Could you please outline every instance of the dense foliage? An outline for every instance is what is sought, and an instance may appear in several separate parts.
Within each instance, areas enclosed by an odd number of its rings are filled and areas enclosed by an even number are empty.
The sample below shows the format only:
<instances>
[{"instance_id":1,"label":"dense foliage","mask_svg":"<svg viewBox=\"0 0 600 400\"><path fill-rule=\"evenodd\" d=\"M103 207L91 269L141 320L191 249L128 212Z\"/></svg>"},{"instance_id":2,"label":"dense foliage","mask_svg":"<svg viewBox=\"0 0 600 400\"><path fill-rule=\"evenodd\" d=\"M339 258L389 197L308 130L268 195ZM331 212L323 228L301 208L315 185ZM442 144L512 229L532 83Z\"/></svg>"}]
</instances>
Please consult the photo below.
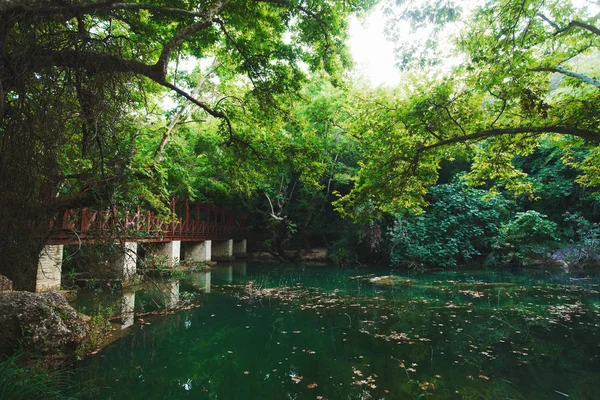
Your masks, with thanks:
<instances>
[{"instance_id":1,"label":"dense foliage","mask_svg":"<svg viewBox=\"0 0 600 400\"><path fill-rule=\"evenodd\" d=\"M279 145L289 140L282 127L288 120L291 107L309 73L323 71L335 79L350 61L345 46L348 14L368 8L370 1L313 2L307 5L287 0L247 1L243 0L116 2L82 1L17 0L0 3L0 190L3 199L0 209L0 251L3 255L0 271L13 279L18 287L31 284L39 253L49 233L50 220L70 208L90 205L112 207L139 204L158 208L171 194L228 188L246 191L256 177L269 177L270 167L286 157ZM267 159L255 168L241 162L256 159ZM292 154L302 164L301 156L312 156L307 151ZM190 153L187 148L191 143L196 151ZM178 146L167 146L172 141L179 141ZM200 182L204 188L191 188ZM221 183L208 182L216 177ZM206 60L215 60L208 68ZM186 63L198 66L184 68Z\"/></svg>"},{"instance_id":2,"label":"dense foliage","mask_svg":"<svg viewBox=\"0 0 600 400\"><path fill-rule=\"evenodd\" d=\"M422 265L454 266L472 261L490 253L495 240L515 205L500 195L484 200L485 191L465 187L461 184L443 184L432 187L427 197L430 206L426 208L425 213L417 215L410 213L398 216L390 233L392 244L392 262L396 264L407 262Z\"/></svg>"},{"instance_id":3,"label":"dense foliage","mask_svg":"<svg viewBox=\"0 0 600 400\"><path fill-rule=\"evenodd\" d=\"M413 67L406 75L406 83L395 89L374 91L361 95L361 101L353 103L351 113L357 116L352 128L359 136L363 150L363 163L352 192L338 203L348 215L358 217L371 207L384 212L398 212L421 205L429 187L436 183L441 163L461 159L469 160L471 167L465 179L472 185L493 184L496 190L503 189L535 197L535 188L525 172L515 162L516 158L531 155L544 143L563 150L562 162L575 168L575 181L586 186L597 185L599 130L598 92L600 84L594 77L598 72L598 47L600 43L600 31L595 25L600 17L591 9L577 7L568 1L530 1L498 0L461 12L456 4L448 1L442 9L435 0L419 7L412 2L399 1L402 11L393 16L409 22L416 28L430 26L433 33L429 40L441 37L442 28L452 21L456 32L443 46L454 50L455 67L415 67L439 63L439 57L416 56L417 63L402 64L406 68Z\"/></svg>"},{"instance_id":4,"label":"dense foliage","mask_svg":"<svg viewBox=\"0 0 600 400\"><path fill-rule=\"evenodd\" d=\"M255 234L251 246L285 259L292 258L286 250L328 246L337 262L380 260L389 253L395 261L451 266L496 252L504 260L567 244L588 258L595 258L598 216L599 146L598 13L568 0L494 0L478 6L452 2L388 0L383 2L404 80L398 87L374 89L346 78L351 63L346 46L348 15L370 9L375 0L297 2L286 0L162 0L113 2L85 1L14 0L0 4L0 250L0 271L25 288L36 269L37 257L50 232L50 221L71 207L94 206L119 210L139 206L161 210L171 195L243 209ZM423 43L402 44L399 26L408 21L413 31L426 30Z\"/></svg>"}]
</instances>

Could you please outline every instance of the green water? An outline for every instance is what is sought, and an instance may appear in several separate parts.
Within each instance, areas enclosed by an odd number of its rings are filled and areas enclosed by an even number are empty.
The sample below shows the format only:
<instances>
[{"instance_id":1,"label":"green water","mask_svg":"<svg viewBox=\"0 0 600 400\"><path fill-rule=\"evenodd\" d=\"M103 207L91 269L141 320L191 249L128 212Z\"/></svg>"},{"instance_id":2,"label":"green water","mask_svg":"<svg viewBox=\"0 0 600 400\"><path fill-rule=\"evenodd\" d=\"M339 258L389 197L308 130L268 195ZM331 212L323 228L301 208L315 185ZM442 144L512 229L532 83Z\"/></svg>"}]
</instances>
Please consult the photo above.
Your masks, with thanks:
<instances>
[{"instance_id":1,"label":"green water","mask_svg":"<svg viewBox=\"0 0 600 400\"><path fill-rule=\"evenodd\" d=\"M387 270L353 270L305 265L283 266L246 263L215 268L209 274L195 273L176 285L127 293L127 304L135 304L138 313L160 303L152 299L152 292L165 293L163 305L194 292L200 307L165 316L143 316L143 325L136 314L134 325L124 330L129 333L83 361L76 370L74 379L88 384L88 398L109 399L450 399L578 399L600 399L600 276L570 276L542 271L474 271L404 274ZM391 286L371 283L370 276L397 275ZM134 318L130 315L124 325L129 325Z\"/></svg>"}]
</instances>

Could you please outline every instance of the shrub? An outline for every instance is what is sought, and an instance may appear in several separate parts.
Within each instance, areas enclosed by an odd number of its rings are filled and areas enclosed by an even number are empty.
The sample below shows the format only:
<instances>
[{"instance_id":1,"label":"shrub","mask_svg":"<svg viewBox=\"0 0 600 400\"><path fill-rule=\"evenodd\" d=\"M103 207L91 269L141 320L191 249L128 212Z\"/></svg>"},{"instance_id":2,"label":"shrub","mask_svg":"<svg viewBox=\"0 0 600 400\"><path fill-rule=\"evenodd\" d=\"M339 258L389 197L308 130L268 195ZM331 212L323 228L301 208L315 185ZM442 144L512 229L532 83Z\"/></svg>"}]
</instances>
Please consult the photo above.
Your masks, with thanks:
<instances>
[{"instance_id":1,"label":"shrub","mask_svg":"<svg viewBox=\"0 0 600 400\"><path fill-rule=\"evenodd\" d=\"M547 251L557 239L558 228L555 222L548 220L547 216L536 211L528 210L529 211L517 213L513 219L501 226L498 237L494 246L502 255L507 256L511 259L524 259L532 256L532 253L541 253L544 257Z\"/></svg>"},{"instance_id":2,"label":"shrub","mask_svg":"<svg viewBox=\"0 0 600 400\"><path fill-rule=\"evenodd\" d=\"M600 224L591 222L586 219L579 213L572 213L566 212L564 217L566 228L563 234L565 238L569 243L569 247L560 251L562 258L572 262L576 262L596 260L600 252Z\"/></svg>"},{"instance_id":3,"label":"shrub","mask_svg":"<svg viewBox=\"0 0 600 400\"><path fill-rule=\"evenodd\" d=\"M428 196L429 205L420 216L412 213L397 216L390 234L392 264L411 263L420 265L455 266L461 262L467 262L478 256L486 254L492 250L492 244L502 222L507 219L512 202L499 195L489 198L486 191L466 187L459 183L439 185L432 187Z\"/></svg>"}]
</instances>

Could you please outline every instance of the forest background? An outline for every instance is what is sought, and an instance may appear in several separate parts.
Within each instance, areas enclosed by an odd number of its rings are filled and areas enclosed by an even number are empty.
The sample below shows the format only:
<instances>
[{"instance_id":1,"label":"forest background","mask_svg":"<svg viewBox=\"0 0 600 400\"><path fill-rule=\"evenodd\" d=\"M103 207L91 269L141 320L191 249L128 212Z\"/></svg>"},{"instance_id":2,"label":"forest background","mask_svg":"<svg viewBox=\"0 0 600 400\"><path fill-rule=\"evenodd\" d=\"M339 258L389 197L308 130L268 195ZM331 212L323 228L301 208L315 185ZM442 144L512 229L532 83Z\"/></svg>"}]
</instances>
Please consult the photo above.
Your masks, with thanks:
<instances>
[{"instance_id":1,"label":"forest background","mask_svg":"<svg viewBox=\"0 0 600 400\"><path fill-rule=\"evenodd\" d=\"M598 48L600 35L597 5L584 2L531 0L495 0L479 6L443 1L381 1L389 37L397 46L397 68L403 72L399 85L375 88L348 72L351 66L347 43L349 15L365 15L376 3L370 0L296 2L292 0L156 0L145 2L11 0L0 4L0 244L0 271L22 288L31 281L52 220L66 209L87 206L125 210L141 207L169 214L168 201L173 196L239 209L247 213L251 249L265 251L281 259L292 259L325 246L331 259L341 264L387 262L408 267L517 264L554 260L569 264L596 262L600 237L598 187L600 181ZM420 41L401 41L405 26L422 33Z\"/></svg>"}]
</instances>

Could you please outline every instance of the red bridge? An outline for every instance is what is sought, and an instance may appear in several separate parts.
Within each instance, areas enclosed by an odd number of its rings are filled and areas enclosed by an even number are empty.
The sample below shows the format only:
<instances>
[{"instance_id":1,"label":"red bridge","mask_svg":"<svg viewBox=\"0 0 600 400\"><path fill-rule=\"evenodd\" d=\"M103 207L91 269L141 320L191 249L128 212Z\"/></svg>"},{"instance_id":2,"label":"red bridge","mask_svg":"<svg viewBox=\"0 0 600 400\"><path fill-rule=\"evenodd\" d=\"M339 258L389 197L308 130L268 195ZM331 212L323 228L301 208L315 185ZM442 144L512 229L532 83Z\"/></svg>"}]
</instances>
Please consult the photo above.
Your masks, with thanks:
<instances>
[{"instance_id":1,"label":"red bridge","mask_svg":"<svg viewBox=\"0 0 600 400\"><path fill-rule=\"evenodd\" d=\"M139 242L196 241L238 239L242 237L245 227L245 215L235 211L187 200L181 201L173 200L171 204L171 215L167 218L158 216L155 212L142 210L138 207L134 212L123 212L115 209L107 210L98 210L87 208L69 210L52 223L51 235L46 244L51 245L89 243L97 241L115 239Z\"/></svg>"},{"instance_id":2,"label":"red bridge","mask_svg":"<svg viewBox=\"0 0 600 400\"><path fill-rule=\"evenodd\" d=\"M245 216L235 211L185 200L186 201L172 201L170 215L164 218L153 212L143 211L139 208L132 212L120 210L97 210L86 208L69 210L51 223L51 233L46 245L40 255L35 286L35 291L58 290L61 286L63 251L64 245L113 241L119 243L120 253L114 261L113 270L117 271L118 278L128 281L136 276L138 257L138 242L156 242L147 249L154 256L159 257L172 266L181 261L199 263L216 260L227 261L246 255L246 240L243 236L245 225Z\"/></svg>"}]
</instances>

